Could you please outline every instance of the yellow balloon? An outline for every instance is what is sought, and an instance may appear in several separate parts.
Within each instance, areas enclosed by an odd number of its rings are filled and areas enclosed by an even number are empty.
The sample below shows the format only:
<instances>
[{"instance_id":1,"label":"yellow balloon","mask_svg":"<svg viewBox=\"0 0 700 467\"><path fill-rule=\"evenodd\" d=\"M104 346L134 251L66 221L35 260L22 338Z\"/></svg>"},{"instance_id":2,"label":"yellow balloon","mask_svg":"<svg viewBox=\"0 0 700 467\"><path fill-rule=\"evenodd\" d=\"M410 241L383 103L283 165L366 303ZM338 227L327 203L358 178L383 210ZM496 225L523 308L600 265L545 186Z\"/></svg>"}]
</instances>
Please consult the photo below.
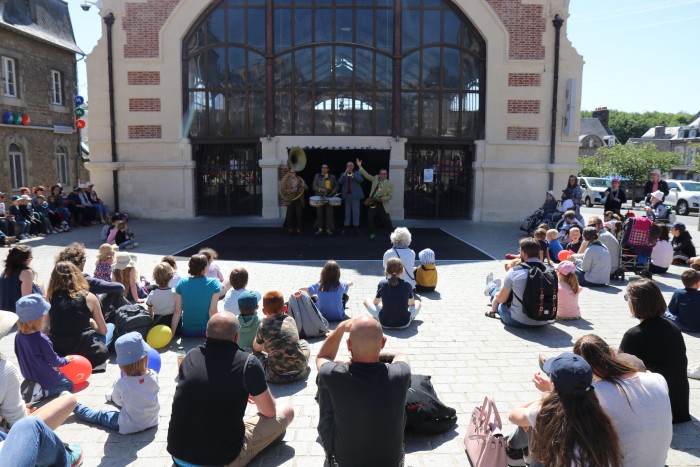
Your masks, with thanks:
<instances>
[{"instance_id":1,"label":"yellow balloon","mask_svg":"<svg viewBox=\"0 0 700 467\"><path fill-rule=\"evenodd\" d=\"M159 349L167 346L173 336L171 330L168 326L162 325L155 326L148 332L146 340L151 347L155 349Z\"/></svg>"}]
</instances>

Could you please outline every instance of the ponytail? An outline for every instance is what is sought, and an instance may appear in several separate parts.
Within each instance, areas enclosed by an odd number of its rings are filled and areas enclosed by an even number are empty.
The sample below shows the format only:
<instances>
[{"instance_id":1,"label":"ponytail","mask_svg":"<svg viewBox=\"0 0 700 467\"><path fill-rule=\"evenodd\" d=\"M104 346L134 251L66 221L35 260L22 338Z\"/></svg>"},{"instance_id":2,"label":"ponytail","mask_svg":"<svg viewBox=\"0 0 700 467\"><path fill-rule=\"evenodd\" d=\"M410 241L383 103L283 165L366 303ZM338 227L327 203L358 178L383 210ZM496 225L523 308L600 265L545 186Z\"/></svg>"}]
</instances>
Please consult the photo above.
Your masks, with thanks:
<instances>
[{"instance_id":1,"label":"ponytail","mask_svg":"<svg viewBox=\"0 0 700 467\"><path fill-rule=\"evenodd\" d=\"M391 258L387 261L386 270L386 275L390 276L388 280L390 286L394 286L398 285L399 281L398 275L400 275L404 270L402 262L399 258Z\"/></svg>"},{"instance_id":2,"label":"ponytail","mask_svg":"<svg viewBox=\"0 0 700 467\"><path fill-rule=\"evenodd\" d=\"M390 286L393 286L391 287L398 285L398 278L396 273L395 272L391 274L391 276L388 281Z\"/></svg>"}]
</instances>

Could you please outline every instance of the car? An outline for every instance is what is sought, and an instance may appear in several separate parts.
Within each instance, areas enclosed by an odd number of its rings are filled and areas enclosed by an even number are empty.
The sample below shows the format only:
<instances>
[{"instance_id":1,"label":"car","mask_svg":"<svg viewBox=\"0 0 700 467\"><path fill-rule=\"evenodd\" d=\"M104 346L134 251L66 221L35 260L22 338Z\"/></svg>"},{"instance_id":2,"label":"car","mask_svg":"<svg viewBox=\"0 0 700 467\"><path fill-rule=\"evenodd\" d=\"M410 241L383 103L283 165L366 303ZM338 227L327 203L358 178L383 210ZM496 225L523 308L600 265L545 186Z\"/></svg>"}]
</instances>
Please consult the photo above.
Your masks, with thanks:
<instances>
[{"instance_id":1,"label":"car","mask_svg":"<svg viewBox=\"0 0 700 467\"><path fill-rule=\"evenodd\" d=\"M583 200L587 207L591 207L595 204L604 204L605 200L603 194L611 185L611 180L606 178L592 177L578 177L579 186L583 189Z\"/></svg>"},{"instance_id":2,"label":"car","mask_svg":"<svg viewBox=\"0 0 700 467\"><path fill-rule=\"evenodd\" d=\"M664 204L675 206L675 209L678 215L687 215L691 212L698 212L700 209L700 182L689 180L675 180L671 179L666 181L669 187L669 193L664 200Z\"/></svg>"}]
</instances>

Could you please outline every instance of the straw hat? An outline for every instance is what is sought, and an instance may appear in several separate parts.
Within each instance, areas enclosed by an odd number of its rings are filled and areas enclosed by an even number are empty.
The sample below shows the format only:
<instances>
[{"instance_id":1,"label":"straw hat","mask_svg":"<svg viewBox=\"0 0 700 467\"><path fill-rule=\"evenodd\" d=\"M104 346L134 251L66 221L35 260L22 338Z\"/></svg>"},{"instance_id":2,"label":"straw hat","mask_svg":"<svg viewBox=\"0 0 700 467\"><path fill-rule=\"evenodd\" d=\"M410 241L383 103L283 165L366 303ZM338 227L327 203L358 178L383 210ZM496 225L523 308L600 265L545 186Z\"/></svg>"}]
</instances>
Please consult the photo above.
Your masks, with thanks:
<instances>
[{"instance_id":1,"label":"straw hat","mask_svg":"<svg viewBox=\"0 0 700 467\"><path fill-rule=\"evenodd\" d=\"M6 336L10 331L18 319L18 316L14 313L7 311L0 310L0 339Z\"/></svg>"},{"instance_id":2,"label":"straw hat","mask_svg":"<svg viewBox=\"0 0 700 467\"><path fill-rule=\"evenodd\" d=\"M130 254L127 252L119 252L116 254L115 263L113 268L118 270L122 270L128 267L134 267L137 259L135 255Z\"/></svg>"}]
</instances>

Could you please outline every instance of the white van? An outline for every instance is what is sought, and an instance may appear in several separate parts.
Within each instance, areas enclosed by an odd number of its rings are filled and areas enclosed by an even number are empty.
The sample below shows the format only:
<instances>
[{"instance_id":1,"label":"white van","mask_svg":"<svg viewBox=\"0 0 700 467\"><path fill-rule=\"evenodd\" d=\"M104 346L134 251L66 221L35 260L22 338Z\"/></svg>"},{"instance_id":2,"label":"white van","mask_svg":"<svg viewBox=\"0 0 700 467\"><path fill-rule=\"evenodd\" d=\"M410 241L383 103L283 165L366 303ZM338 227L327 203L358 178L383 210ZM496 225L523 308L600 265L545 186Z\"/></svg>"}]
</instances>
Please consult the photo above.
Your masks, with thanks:
<instances>
[{"instance_id":1,"label":"white van","mask_svg":"<svg viewBox=\"0 0 700 467\"><path fill-rule=\"evenodd\" d=\"M587 207L591 207L595 204L596 205L605 204L604 192L611 186L611 181L610 179L595 177L579 177L578 182L583 191L583 200Z\"/></svg>"}]
</instances>

